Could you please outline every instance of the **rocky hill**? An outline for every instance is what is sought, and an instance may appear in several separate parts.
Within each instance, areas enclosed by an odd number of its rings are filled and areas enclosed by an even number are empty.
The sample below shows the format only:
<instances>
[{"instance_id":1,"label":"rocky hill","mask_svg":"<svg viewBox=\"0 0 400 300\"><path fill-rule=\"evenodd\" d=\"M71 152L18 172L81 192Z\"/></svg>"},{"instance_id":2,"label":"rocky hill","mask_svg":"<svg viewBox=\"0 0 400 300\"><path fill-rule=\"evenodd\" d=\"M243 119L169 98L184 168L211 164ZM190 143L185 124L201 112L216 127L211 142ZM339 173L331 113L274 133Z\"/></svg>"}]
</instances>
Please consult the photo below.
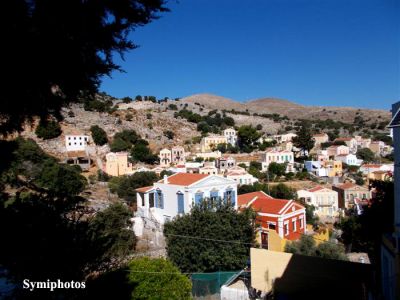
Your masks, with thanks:
<instances>
[{"instance_id":1,"label":"rocky hill","mask_svg":"<svg viewBox=\"0 0 400 300\"><path fill-rule=\"evenodd\" d=\"M348 107L312 106L305 106L286 100L275 98L262 98L253 100L246 102L239 102L231 99L209 94L197 94L180 99L184 103L197 104L209 109L232 110L245 112L246 111L261 114L278 114L293 119L330 119L347 123L353 123L355 118L358 116L364 119L368 123L386 121L390 121L390 111Z\"/></svg>"}]
</instances>

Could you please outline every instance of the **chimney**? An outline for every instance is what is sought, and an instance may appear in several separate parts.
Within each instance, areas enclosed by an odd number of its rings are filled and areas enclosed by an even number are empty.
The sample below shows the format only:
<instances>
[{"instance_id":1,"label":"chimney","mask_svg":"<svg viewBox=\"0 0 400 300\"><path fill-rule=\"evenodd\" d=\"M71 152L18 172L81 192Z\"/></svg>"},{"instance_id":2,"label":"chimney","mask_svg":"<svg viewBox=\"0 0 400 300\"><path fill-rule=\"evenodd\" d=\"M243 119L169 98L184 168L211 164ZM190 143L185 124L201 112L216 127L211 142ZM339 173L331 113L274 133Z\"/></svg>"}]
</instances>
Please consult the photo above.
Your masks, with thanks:
<instances>
[{"instance_id":1,"label":"chimney","mask_svg":"<svg viewBox=\"0 0 400 300\"><path fill-rule=\"evenodd\" d=\"M168 177L169 176L165 175L163 177L163 182L164 184L168 184Z\"/></svg>"}]
</instances>

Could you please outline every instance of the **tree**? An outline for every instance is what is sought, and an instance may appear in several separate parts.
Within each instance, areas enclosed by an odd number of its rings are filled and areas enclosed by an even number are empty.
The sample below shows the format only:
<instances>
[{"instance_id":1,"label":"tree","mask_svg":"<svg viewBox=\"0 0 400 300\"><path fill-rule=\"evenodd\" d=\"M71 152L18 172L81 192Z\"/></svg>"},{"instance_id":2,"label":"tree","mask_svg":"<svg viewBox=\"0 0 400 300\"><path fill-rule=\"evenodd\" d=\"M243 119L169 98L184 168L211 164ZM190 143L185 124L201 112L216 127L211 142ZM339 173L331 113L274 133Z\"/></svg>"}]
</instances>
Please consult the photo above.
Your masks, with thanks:
<instances>
[{"instance_id":1,"label":"tree","mask_svg":"<svg viewBox=\"0 0 400 300\"><path fill-rule=\"evenodd\" d=\"M157 155L153 154L149 148L148 145L147 141L143 140L139 140L132 149L131 153L131 157L132 161L138 161L143 162L149 164L155 164L158 160L159 159Z\"/></svg>"},{"instance_id":2,"label":"tree","mask_svg":"<svg viewBox=\"0 0 400 300\"><path fill-rule=\"evenodd\" d=\"M142 101L143 99L141 95L137 95L135 98L136 101Z\"/></svg>"},{"instance_id":3,"label":"tree","mask_svg":"<svg viewBox=\"0 0 400 300\"><path fill-rule=\"evenodd\" d=\"M140 136L133 130L124 130L122 131L117 133L114 137L113 141L110 146L110 149L112 152L129 151L133 146L136 143L140 140Z\"/></svg>"},{"instance_id":4,"label":"tree","mask_svg":"<svg viewBox=\"0 0 400 300\"><path fill-rule=\"evenodd\" d=\"M304 155L307 150L308 154L313 147L314 147L315 141L312 134L310 125L308 123L304 122L303 123L300 128L297 132L297 136L293 137L292 141L295 147L300 148L303 152Z\"/></svg>"},{"instance_id":5,"label":"tree","mask_svg":"<svg viewBox=\"0 0 400 300\"><path fill-rule=\"evenodd\" d=\"M131 299L192 299L191 291L192 287L191 281L185 275L181 274L178 268L174 266L171 262L162 258L152 259L145 257L144 258L134 259L129 264L128 277L130 285L134 286Z\"/></svg>"},{"instance_id":6,"label":"tree","mask_svg":"<svg viewBox=\"0 0 400 300\"><path fill-rule=\"evenodd\" d=\"M268 172L279 177L285 175L286 171L286 165L285 163L279 164L281 163L271 162L268 167Z\"/></svg>"},{"instance_id":7,"label":"tree","mask_svg":"<svg viewBox=\"0 0 400 300\"><path fill-rule=\"evenodd\" d=\"M124 97L123 99L122 97L122 102L127 104L132 102L134 100L132 98L128 97Z\"/></svg>"},{"instance_id":8,"label":"tree","mask_svg":"<svg viewBox=\"0 0 400 300\"><path fill-rule=\"evenodd\" d=\"M178 110L178 108L176 104L172 104L172 103L168 105L168 109L172 110L176 110L174 111Z\"/></svg>"},{"instance_id":9,"label":"tree","mask_svg":"<svg viewBox=\"0 0 400 300\"><path fill-rule=\"evenodd\" d=\"M108 138L106 133L102 128L97 125L94 125L90 128L93 140L96 145L100 145L101 146L106 144L107 142L108 144Z\"/></svg>"},{"instance_id":10,"label":"tree","mask_svg":"<svg viewBox=\"0 0 400 300\"><path fill-rule=\"evenodd\" d=\"M287 199L289 200L294 199L296 198L296 194L295 190L282 183L280 183L278 184L270 187L270 195L275 198L282 199Z\"/></svg>"},{"instance_id":11,"label":"tree","mask_svg":"<svg viewBox=\"0 0 400 300\"><path fill-rule=\"evenodd\" d=\"M287 243L285 247L285 252L296 254L319 257L329 259L343 260L345 261L349 260L345 254L343 245L333 243L329 241L323 242L316 246L316 243L312 236L302 235L300 240L292 242Z\"/></svg>"},{"instance_id":12,"label":"tree","mask_svg":"<svg viewBox=\"0 0 400 300\"><path fill-rule=\"evenodd\" d=\"M60 126L57 122L53 121L45 121L41 120L35 131L36 135L40 138L45 139L50 139L55 138L61 135L62 131Z\"/></svg>"},{"instance_id":13,"label":"tree","mask_svg":"<svg viewBox=\"0 0 400 300\"><path fill-rule=\"evenodd\" d=\"M238 132L239 144L242 150L248 151L251 152L251 151L254 147L254 145L261 135L255 128L250 125L243 125L239 128Z\"/></svg>"},{"instance_id":14,"label":"tree","mask_svg":"<svg viewBox=\"0 0 400 300\"><path fill-rule=\"evenodd\" d=\"M254 239L254 232L253 228L254 216L251 210L247 210L240 213L234 210L229 204L225 205L219 202L214 205L209 205L208 201L205 200L192 208L191 213L178 217L164 225L164 234L166 238L168 256L171 261L178 266L181 271L186 272L212 272L220 270L236 270L241 269L246 266L249 253L249 245L253 243ZM214 240L235 241L231 243L227 242L219 242Z\"/></svg>"},{"instance_id":15,"label":"tree","mask_svg":"<svg viewBox=\"0 0 400 300\"><path fill-rule=\"evenodd\" d=\"M368 148L363 148L358 150L357 151L356 156L361 159L365 162L371 162L375 160L375 154Z\"/></svg>"},{"instance_id":16,"label":"tree","mask_svg":"<svg viewBox=\"0 0 400 300\"><path fill-rule=\"evenodd\" d=\"M136 193L135 189L146 186L150 186L159 179L157 175L153 172L137 172L129 176L123 176L115 177L111 178L108 185L112 193L117 193L119 197L124 199L130 202L136 201Z\"/></svg>"},{"instance_id":17,"label":"tree","mask_svg":"<svg viewBox=\"0 0 400 300\"><path fill-rule=\"evenodd\" d=\"M261 128L263 128L261 124L257 124L256 129L256 130L260 130L259 131L263 129Z\"/></svg>"},{"instance_id":18,"label":"tree","mask_svg":"<svg viewBox=\"0 0 400 300\"><path fill-rule=\"evenodd\" d=\"M174 138L175 134L174 132L170 130L167 130L162 133L169 139L172 140Z\"/></svg>"},{"instance_id":19,"label":"tree","mask_svg":"<svg viewBox=\"0 0 400 300\"><path fill-rule=\"evenodd\" d=\"M132 215L128 208L120 203L116 203L111 205L106 209L97 213L96 217L89 222L89 235L93 242L93 251L97 251L99 256L101 255L103 259L107 260L119 258L124 258L125 256L133 251L136 243L136 239L135 235L130 227L132 226L130 219Z\"/></svg>"},{"instance_id":20,"label":"tree","mask_svg":"<svg viewBox=\"0 0 400 300\"><path fill-rule=\"evenodd\" d=\"M8 57L1 68L6 75L3 81L0 112L2 119L0 126L0 133L10 133L16 130L22 130L22 126L26 120L32 120L32 116L39 116L44 120L49 115L59 115L60 109L65 104L87 96L93 96L99 87L101 78L121 68L114 62L115 53L122 53L137 47L129 38L128 33L135 28L145 25L158 17L158 13L168 11L163 0L145 1L103 2L94 4L90 1L64 1L56 4L50 1L10 1L7 6L1 33L4 44L2 57Z\"/></svg>"}]
</instances>

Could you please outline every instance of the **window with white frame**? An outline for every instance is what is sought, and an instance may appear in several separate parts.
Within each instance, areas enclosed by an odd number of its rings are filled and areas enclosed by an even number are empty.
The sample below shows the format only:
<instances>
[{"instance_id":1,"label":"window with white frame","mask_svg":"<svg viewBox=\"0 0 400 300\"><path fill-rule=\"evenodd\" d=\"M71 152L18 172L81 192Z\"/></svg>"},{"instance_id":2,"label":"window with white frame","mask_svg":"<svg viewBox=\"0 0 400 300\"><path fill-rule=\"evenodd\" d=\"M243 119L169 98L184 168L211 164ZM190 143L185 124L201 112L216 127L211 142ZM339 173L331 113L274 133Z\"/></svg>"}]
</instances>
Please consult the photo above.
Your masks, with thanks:
<instances>
[{"instance_id":1,"label":"window with white frame","mask_svg":"<svg viewBox=\"0 0 400 300\"><path fill-rule=\"evenodd\" d=\"M299 218L300 224L300 228L302 229L304 225L303 222L303 220L304 222L303 217L301 217Z\"/></svg>"},{"instance_id":2,"label":"window with white frame","mask_svg":"<svg viewBox=\"0 0 400 300\"><path fill-rule=\"evenodd\" d=\"M296 232L297 228L296 227L296 218L294 219L292 219L292 224L293 232Z\"/></svg>"},{"instance_id":3,"label":"window with white frame","mask_svg":"<svg viewBox=\"0 0 400 300\"><path fill-rule=\"evenodd\" d=\"M285 235L288 235L289 233L289 224L290 223L286 222L285 221L284 228Z\"/></svg>"}]
</instances>

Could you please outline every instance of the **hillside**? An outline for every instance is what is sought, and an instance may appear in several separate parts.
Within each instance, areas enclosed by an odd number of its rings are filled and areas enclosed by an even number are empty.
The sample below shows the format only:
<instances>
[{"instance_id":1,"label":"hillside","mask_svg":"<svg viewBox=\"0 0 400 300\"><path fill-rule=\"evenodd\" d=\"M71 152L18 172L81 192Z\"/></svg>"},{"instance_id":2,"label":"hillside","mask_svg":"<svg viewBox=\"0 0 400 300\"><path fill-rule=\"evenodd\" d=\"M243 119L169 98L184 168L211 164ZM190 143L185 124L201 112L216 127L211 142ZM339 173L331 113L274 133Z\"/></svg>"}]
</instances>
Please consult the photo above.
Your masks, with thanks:
<instances>
[{"instance_id":1,"label":"hillside","mask_svg":"<svg viewBox=\"0 0 400 300\"><path fill-rule=\"evenodd\" d=\"M228 110L245 111L261 114L272 114L276 113L285 116L293 120L298 119L330 119L347 123L353 123L355 117L358 116L362 117L367 123L372 123L376 121L390 121L390 112L383 110L356 108L351 107L307 106L302 105L286 100L275 98L261 98L242 103L231 99L209 94L197 94L180 99L184 103L197 103L209 109L224 109Z\"/></svg>"}]
</instances>

